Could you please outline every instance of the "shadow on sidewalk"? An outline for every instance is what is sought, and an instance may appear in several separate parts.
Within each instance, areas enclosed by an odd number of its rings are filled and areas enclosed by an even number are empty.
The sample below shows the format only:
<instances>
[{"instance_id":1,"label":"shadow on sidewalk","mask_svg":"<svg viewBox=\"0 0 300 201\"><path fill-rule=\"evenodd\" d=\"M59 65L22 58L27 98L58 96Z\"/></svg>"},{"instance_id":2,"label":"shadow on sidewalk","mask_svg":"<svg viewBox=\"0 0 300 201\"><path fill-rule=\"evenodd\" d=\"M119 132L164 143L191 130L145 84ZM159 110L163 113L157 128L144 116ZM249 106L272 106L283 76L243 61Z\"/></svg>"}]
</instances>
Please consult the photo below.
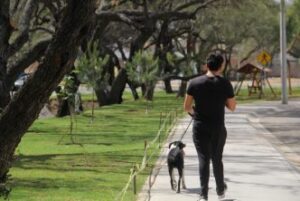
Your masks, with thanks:
<instances>
[{"instance_id":1,"label":"shadow on sidewalk","mask_svg":"<svg viewBox=\"0 0 300 201\"><path fill-rule=\"evenodd\" d=\"M190 194L199 194L200 190L200 188L187 188L186 190L185 188L185 193Z\"/></svg>"},{"instance_id":2,"label":"shadow on sidewalk","mask_svg":"<svg viewBox=\"0 0 300 201\"><path fill-rule=\"evenodd\" d=\"M184 193L189 194L199 194L200 190L200 188L186 188ZM222 201L239 201L236 199L232 198L228 199L230 198L224 198L226 199L222 199Z\"/></svg>"}]
</instances>

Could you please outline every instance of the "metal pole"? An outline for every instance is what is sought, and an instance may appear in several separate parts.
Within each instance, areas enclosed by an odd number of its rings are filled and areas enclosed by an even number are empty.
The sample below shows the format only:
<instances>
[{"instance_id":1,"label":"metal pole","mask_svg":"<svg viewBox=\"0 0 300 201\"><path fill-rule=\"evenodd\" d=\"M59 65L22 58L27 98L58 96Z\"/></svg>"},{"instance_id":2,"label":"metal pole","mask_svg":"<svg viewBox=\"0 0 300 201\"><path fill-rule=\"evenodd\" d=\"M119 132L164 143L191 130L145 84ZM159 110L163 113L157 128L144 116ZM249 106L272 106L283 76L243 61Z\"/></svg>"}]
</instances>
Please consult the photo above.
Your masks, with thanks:
<instances>
[{"instance_id":1,"label":"metal pole","mask_svg":"<svg viewBox=\"0 0 300 201\"><path fill-rule=\"evenodd\" d=\"M285 0L281 0L280 9L280 45L281 51L280 55L281 61L281 75L282 89L282 93L281 98L282 104L288 104L287 85L287 69L286 50L286 28L285 5Z\"/></svg>"},{"instance_id":2,"label":"metal pole","mask_svg":"<svg viewBox=\"0 0 300 201\"><path fill-rule=\"evenodd\" d=\"M134 170L133 175L134 173L133 182L133 192L135 196L137 193L137 177L136 173L137 169L136 171L136 166L134 166Z\"/></svg>"}]
</instances>

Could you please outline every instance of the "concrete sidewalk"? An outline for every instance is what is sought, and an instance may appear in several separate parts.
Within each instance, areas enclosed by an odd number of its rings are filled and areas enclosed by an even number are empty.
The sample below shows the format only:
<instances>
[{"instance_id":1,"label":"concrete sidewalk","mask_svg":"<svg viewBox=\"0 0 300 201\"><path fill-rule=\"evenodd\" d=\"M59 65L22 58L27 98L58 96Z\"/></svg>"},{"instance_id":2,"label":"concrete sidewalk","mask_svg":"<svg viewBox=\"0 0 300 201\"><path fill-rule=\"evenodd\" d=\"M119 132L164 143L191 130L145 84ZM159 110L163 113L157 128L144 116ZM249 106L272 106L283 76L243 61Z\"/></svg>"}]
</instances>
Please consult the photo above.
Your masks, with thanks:
<instances>
[{"instance_id":1,"label":"concrete sidewalk","mask_svg":"<svg viewBox=\"0 0 300 201\"><path fill-rule=\"evenodd\" d=\"M225 200L230 201L300 201L300 173L288 163L278 150L274 148L265 136L272 135L258 122L254 122L250 119L248 114L243 113L243 105L236 113L230 113L226 114L226 125L228 132L228 137L224 152L224 160L225 180L228 186ZM170 200L191 201L196 201L199 197L199 186L198 161L196 151L193 144L191 125L182 141L187 144L185 151L186 155L185 162L185 177L187 189L178 194L171 190L170 185L166 162L167 148L163 152L161 157L157 164L157 176L151 190L149 195L148 182L139 196L139 201L151 200L152 201L166 201ZM182 134L190 122L190 118L186 117L180 121L174 130L174 134L168 139L168 143L174 140L180 139ZM211 170L209 197L210 201L218 201L215 189L215 182Z\"/></svg>"}]
</instances>

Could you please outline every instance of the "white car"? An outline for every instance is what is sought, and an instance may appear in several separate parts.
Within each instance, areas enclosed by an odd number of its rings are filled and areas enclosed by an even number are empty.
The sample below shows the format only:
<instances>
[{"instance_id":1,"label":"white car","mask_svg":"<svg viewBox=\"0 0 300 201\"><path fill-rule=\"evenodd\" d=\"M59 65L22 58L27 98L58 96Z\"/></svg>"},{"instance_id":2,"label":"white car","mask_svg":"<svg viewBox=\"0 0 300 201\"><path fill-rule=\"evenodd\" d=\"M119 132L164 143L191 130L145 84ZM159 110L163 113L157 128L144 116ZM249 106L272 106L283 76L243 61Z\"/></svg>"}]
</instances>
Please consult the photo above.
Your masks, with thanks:
<instances>
[{"instance_id":1,"label":"white car","mask_svg":"<svg viewBox=\"0 0 300 201\"><path fill-rule=\"evenodd\" d=\"M23 73L23 75L22 73L14 83L13 90L13 91L17 91L18 90L24 85L27 80L29 76L29 74Z\"/></svg>"}]
</instances>

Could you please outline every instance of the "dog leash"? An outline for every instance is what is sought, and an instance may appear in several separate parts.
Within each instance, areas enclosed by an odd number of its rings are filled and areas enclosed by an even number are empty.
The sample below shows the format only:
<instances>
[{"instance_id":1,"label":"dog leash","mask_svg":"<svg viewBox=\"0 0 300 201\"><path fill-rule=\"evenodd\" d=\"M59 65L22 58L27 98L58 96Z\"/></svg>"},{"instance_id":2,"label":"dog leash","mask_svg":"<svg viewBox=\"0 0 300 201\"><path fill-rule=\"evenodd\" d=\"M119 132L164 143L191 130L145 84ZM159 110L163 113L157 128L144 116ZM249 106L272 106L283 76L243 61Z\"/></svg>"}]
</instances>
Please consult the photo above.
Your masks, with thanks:
<instances>
[{"instance_id":1,"label":"dog leash","mask_svg":"<svg viewBox=\"0 0 300 201\"><path fill-rule=\"evenodd\" d=\"M186 134L188 129L189 129L190 126L193 121L193 117L192 117L188 125L180 139L180 141L183 139Z\"/></svg>"}]
</instances>

